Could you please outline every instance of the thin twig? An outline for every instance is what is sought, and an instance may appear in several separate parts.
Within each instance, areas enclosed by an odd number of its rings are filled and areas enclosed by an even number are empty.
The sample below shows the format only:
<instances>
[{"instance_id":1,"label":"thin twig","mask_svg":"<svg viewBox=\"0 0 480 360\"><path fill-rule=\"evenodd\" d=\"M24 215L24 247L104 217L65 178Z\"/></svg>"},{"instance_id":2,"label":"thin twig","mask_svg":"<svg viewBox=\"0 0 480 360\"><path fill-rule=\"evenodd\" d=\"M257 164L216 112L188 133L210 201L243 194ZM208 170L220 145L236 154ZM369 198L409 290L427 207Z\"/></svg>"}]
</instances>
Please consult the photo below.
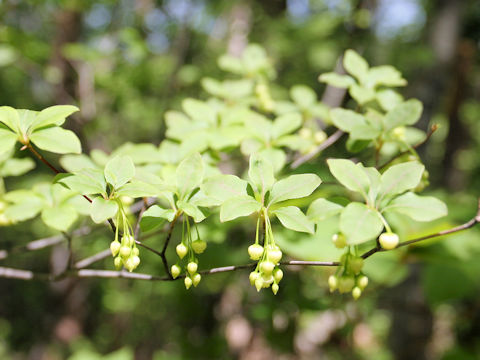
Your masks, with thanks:
<instances>
[{"instance_id":1,"label":"thin twig","mask_svg":"<svg viewBox=\"0 0 480 360\"><path fill-rule=\"evenodd\" d=\"M290 167L294 169L298 168L301 165L315 157L317 154L334 144L335 142L339 140L344 133L342 130L337 130L331 135L323 142L317 146L314 150L300 157L293 162Z\"/></svg>"},{"instance_id":2,"label":"thin twig","mask_svg":"<svg viewBox=\"0 0 480 360\"><path fill-rule=\"evenodd\" d=\"M424 144L429 141L434 132L438 129L438 125L437 124L433 124L429 130L425 138L420 142L416 144L411 148L416 149L418 148ZM380 166L376 166L378 170L382 170L389 165L395 160L400 157L406 154L410 153L410 149L399 153L389 160Z\"/></svg>"},{"instance_id":3,"label":"thin twig","mask_svg":"<svg viewBox=\"0 0 480 360\"><path fill-rule=\"evenodd\" d=\"M169 278L173 280L173 277L170 271L170 270L167 259L165 254L169 244L176 223L181 213L177 213L171 223L170 223L168 232L161 254L162 260L165 270L166 274L170 277Z\"/></svg>"}]
</instances>

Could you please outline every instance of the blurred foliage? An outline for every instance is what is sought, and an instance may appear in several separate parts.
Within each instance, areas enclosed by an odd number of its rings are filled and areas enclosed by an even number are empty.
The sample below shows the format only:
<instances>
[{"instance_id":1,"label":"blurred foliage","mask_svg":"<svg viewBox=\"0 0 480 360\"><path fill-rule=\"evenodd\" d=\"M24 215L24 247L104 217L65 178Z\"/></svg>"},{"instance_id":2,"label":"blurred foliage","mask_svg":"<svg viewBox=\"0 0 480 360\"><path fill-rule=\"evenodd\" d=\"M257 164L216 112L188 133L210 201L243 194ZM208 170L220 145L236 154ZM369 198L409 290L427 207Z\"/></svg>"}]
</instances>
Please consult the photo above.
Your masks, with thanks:
<instances>
[{"instance_id":1,"label":"blurred foliage","mask_svg":"<svg viewBox=\"0 0 480 360\"><path fill-rule=\"evenodd\" d=\"M374 65L388 63L398 68L409 81L404 96L421 98L428 108L419 126L425 132L430 123L439 123L441 127L419 154L430 171L431 187L426 190L448 203L450 217L428 225L414 224L403 218L389 218L404 239L455 226L471 218L477 206L480 166L479 94L480 90L479 52L480 6L478 1L461 1L459 33L451 66L443 67L434 46L435 24L445 10L441 2L430 0L363 1L349 0L227 1L191 0L94 1L60 0L23 1L1 0L0 5L0 105L39 110L54 104L73 103L82 110L68 126L81 138L85 153L97 148L108 154L126 141L159 143L166 137L163 118L167 110L181 110L184 97L206 98L213 88L200 80L206 77L230 81L234 78L218 68L216 59L226 51L237 56L249 40L263 45L274 62L277 87L272 89L272 95L290 102L287 90L296 84L306 84L322 99L326 85L317 81L318 74L333 71L344 49L355 48ZM413 313L420 333L425 326L434 332L424 342L425 357L444 359L477 359L480 355L479 267L480 231L476 229L421 243L411 249L374 255L364 269L374 283L358 302L337 294L329 294L325 283L332 269L289 269L277 297L268 292L257 293L249 284L245 273L218 274L205 279L195 292L186 292L182 283L157 283L121 280L70 280L51 284L0 279L0 358L103 359L160 359L265 358L392 359L395 355L396 317ZM204 268L247 262L244 239L254 239L254 224L222 223L213 218L199 228L210 249L201 256ZM331 260L340 254L329 240L286 232L278 234L278 242L288 253L317 260ZM3 265L48 272L67 253L62 245L32 253L18 254L1 261ZM0 230L0 247L6 249L54 234L38 219ZM100 228L72 243L80 259L103 250L112 239L108 229ZM38 164L34 172L4 181L8 189L32 187L41 180L50 181L48 170ZM162 273L162 264L151 253L145 253L141 272ZM316 170L326 182L329 176L324 162L305 164L304 172ZM325 156L345 156L345 143L327 150ZM27 172L33 165L23 151L14 153ZM419 339L417 334L403 333L403 347ZM303 114L322 110L312 106L303 107L292 99ZM163 246L163 235L148 241L154 249ZM98 268L111 268L111 258L97 264ZM9 164L1 162L0 171L9 173ZM323 197L334 192L325 186ZM166 252L170 259L175 256L173 248ZM412 302L407 309L401 307L407 300ZM173 238L181 236L177 228Z\"/></svg>"}]
</instances>

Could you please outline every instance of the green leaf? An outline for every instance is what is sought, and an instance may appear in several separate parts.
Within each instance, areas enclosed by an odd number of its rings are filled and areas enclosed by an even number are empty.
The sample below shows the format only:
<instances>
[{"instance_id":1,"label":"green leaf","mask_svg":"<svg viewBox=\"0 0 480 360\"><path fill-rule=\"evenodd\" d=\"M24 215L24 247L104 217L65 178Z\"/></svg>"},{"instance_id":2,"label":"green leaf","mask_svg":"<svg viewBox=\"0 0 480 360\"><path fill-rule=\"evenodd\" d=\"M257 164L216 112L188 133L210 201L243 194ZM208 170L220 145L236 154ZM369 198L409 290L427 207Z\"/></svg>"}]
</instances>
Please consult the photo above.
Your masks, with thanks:
<instances>
[{"instance_id":1,"label":"green leaf","mask_svg":"<svg viewBox=\"0 0 480 360\"><path fill-rule=\"evenodd\" d=\"M368 175L359 167L355 165L352 161L344 159L328 159L327 163L331 172L336 179L343 185L350 190L358 192L362 194L366 199L368 190L370 185L370 181Z\"/></svg>"},{"instance_id":2,"label":"green leaf","mask_svg":"<svg viewBox=\"0 0 480 360\"><path fill-rule=\"evenodd\" d=\"M294 85L290 90L290 95L294 102L303 108L307 108L316 103L317 101L317 95L314 90L307 86L303 85Z\"/></svg>"},{"instance_id":3,"label":"green leaf","mask_svg":"<svg viewBox=\"0 0 480 360\"><path fill-rule=\"evenodd\" d=\"M188 99L183 100L182 105L184 111L188 114L190 118L212 124L216 124L216 118L217 118L215 110L206 103L202 101L190 98L186 98Z\"/></svg>"},{"instance_id":4,"label":"green leaf","mask_svg":"<svg viewBox=\"0 0 480 360\"><path fill-rule=\"evenodd\" d=\"M290 199L295 199L308 196L321 184L321 180L316 174L299 174L295 175L292 175L275 183L272 187L270 194L269 206L270 205Z\"/></svg>"},{"instance_id":5,"label":"green leaf","mask_svg":"<svg viewBox=\"0 0 480 360\"><path fill-rule=\"evenodd\" d=\"M408 192L394 199L383 211L388 212L394 212L406 215L415 220L425 222L434 220L447 215L448 210L445 204L435 197L419 196L412 192Z\"/></svg>"},{"instance_id":6,"label":"green leaf","mask_svg":"<svg viewBox=\"0 0 480 360\"><path fill-rule=\"evenodd\" d=\"M35 120L31 126L31 131L35 131L36 129L50 125L54 125L61 126L65 121L68 116L75 112L80 111L76 106L66 105L58 105L56 106L52 106L45 109L38 113Z\"/></svg>"},{"instance_id":7,"label":"green leaf","mask_svg":"<svg viewBox=\"0 0 480 360\"><path fill-rule=\"evenodd\" d=\"M0 109L0 122L4 124L13 131L18 134L19 134L20 128L20 122L18 112L14 108L7 106L1 106Z\"/></svg>"},{"instance_id":8,"label":"green leaf","mask_svg":"<svg viewBox=\"0 0 480 360\"><path fill-rule=\"evenodd\" d=\"M17 202L13 205L9 205L6 209L4 213L7 218L14 221L23 221L34 217L40 212L44 205L43 201L37 197L31 195L30 197L22 199L22 201ZM14 197L14 192L11 191L12 197Z\"/></svg>"},{"instance_id":9,"label":"green leaf","mask_svg":"<svg viewBox=\"0 0 480 360\"><path fill-rule=\"evenodd\" d=\"M62 167L69 172L77 172L85 168L95 169L99 168L91 158L84 154L79 154L75 155L65 155L60 158L60 163Z\"/></svg>"},{"instance_id":10,"label":"green leaf","mask_svg":"<svg viewBox=\"0 0 480 360\"><path fill-rule=\"evenodd\" d=\"M307 217L316 224L338 214L342 211L343 207L340 205L322 198L319 198L312 202L309 207L307 211Z\"/></svg>"},{"instance_id":11,"label":"green leaf","mask_svg":"<svg viewBox=\"0 0 480 360\"><path fill-rule=\"evenodd\" d=\"M274 176L274 172L272 164L263 157L257 154L254 154L250 156L248 175L251 181L251 184L254 190L261 194L265 194L272 186L275 181Z\"/></svg>"},{"instance_id":12,"label":"green leaf","mask_svg":"<svg viewBox=\"0 0 480 360\"><path fill-rule=\"evenodd\" d=\"M145 182L137 180L132 180L132 181L120 187L116 192L116 196L127 196L135 198L155 196L159 194L163 189L158 188L155 186Z\"/></svg>"},{"instance_id":13,"label":"green leaf","mask_svg":"<svg viewBox=\"0 0 480 360\"><path fill-rule=\"evenodd\" d=\"M219 175L214 177L207 179L201 187L202 191L208 196L210 196L222 202L232 197L241 196L247 195L247 187L248 183L234 175Z\"/></svg>"},{"instance_id":14,"label":"green leaf","mask_svg":"<svg viewBox=\"0 0 480 360\"><path fill-rule=\"evenodd\" d=\"M220 218L221 222L230 221L239 217L246 216L251 214L260 210L262 205L258 201L253 198L249 196L238 196L227 199L222 205L220 211Z\"/></svg>"},{"instance_id":15,"label":"green leaf","mask_svg":"<svg viewBox=\"0 0 480 360\"><path fill-rule=\"evenodd\" d=\"M7 159L3 164L0 164L0 177L14 176L18 176L23 174L31 170L35 167L35 163L32 159L28 158L16 159L18 158Z\"/></svg>"},{"instance_id":16,"label":"green leaf","mask_svg":"<svg viewBox=\"0 0 480 360\"><path fill-rule=\"evenodd\" d=\"M356 202L352 202L345 207L340 216L340 231L345 234L347 238L347 244L352 245L359 244L375 238L380 234L383 228L383 224L376 210L368 207L364 204Z\"/></svg>"},{"instance_id":17,"label":"green leaf","mask_svg":"<svg viewBox=\"0 0 480 360\"><path fill-rule=\"evenodd\" d=\"M402 76L400 72L392 66L388 65L379 66L373 67L369 70L367 77L365 81L370 87L375 87L379 85L390 86L394 87L401 86L406 86L407 82Z\"/></svg>"},{"instance_id":18,"label":"green leaf","mask_svg":"<svg viewBox=\"0 0 480 360\"><path fill-rule=\"evenodd\" d=\"M411 99L396 106L391 110L387 113L384 119L385 126L385 130L388 131L395 128L399 126L412 125L418 122L423 110L423 106L421 102L415 99Z\"/></svg>"},{"instance_id":19,"label":"green leaf","mask_svg":"<svg viewBox=\"0 0 480 360\"><path fill-rule=\"evenodd\" d=\"M142 231L149 231L159 227L164 222L159 219L166 220L172 222L175 216L175 211L172 209L164 209L157 205L153 205L145 211L142 217L140 224Z\"/></svg>"},{"instance_id":20,"label":"green leaf","mask_svg":"<svg viewBox=\"0 0 480 360\"><path fill-rule=\"evenodd\" d=\"M346 75L342 75L337 73L329 72L331 73L325 73L321 75L320 74L319 81L322 82L326 83L329 85L340 88L347 88L355 84L355 80L350 76Z\"/></svg>"},{"instance_id":21,"label":"green leaf","mask_svg":"<svg viewBox=\"0 0 480 360\"><path fill-rule=\"evenodd\" d=\"M40 149L60 154L74 153L81 154L81 143L77 136L72 131L63 129L59 127L50 127L46 128L40 129L30 134L30 141L34 143Z\"/></svg>"},{"instance_id":22,"label":"green leaf","mask_svg":"<svg viewBox=\"0 0 480 360\"><path fill-rule=\"evenodd\" d=\"M376 95L375 91L371 88L367 88L367 87L355 84L349 87L349 93L356 102L361 105L365 104L375 99L375 95Z\"/></svg>"},{"instance_id":23,"label":"green leaf","mask_svg":"<svg viewBox=\"0 0 480 360\"><path fill-rule=\"evenodd\" d=\"M352 74L354 76L361 82L365 79L367 75L369 70L369 66L366 60L362 57L356 52L354 50L348 49L345 53L344 59L343 60L343 64L348 73Z\"/></svg>"},{"instance_id":24,"label":"green leaf","mask_svg":"<svg viewBox=\"0 0 480 360\"><path fill-rule=\"evenodd\" d=\"M78 217L78 215L74 208L68 205L62 205L57 207L50 207L44 208L41 214L41 218L46 225L54 229L61 231L67 231L71 225L75 222Z\"/></svg>"},{"instance_id":25,"label":"green leaf","mask_svg":"<svg viewBox=\"0 0 480 360\"><path fill-rule=\"evenodd\" d=\"M177 203L178 208L184 212L184 213L193 218L196 223L201 222L204 218L205 220L205 216L201 210L195 205L190 202L179 200Z\"/></svg>"},{"instance_id":26,"label":"green leaf","mask_svg":"<svg viewBox=\"0 0 480 360\"><path fill-rule=\"evenodd\" d=\"M184 198L188 195L196 188L200 186L203 180L204 172L205 171L202 156L198 153L194 153L188 157L183 160L178 166L176 170L176 183L180 198Z\"/></svg>"},{"instance_id":27,"label":"green leaf","mask_svg":"<svg viewBox=\"0 0 480 360\"><path fill-rule=\"evenodd\" d=\"M103 173L102 171L95 169L84 169L74 174L58 174L55 178L54 183L59 183L74 191L78 192L83 195L96 194L100 194L106 192L106 184Z\"/></svg>"},{"instance_id":28,"label":"green leaf","mask_svg":"<svg viewBox=\"0 0 480 360\"><path fill-rule=\"evenodd\" d=\"M390 111L398 105L403 102L403 97L399 94L393 90L389 89L385 89L383 90L377 91L376 96L377 99L382 108L386 111Z\"/></svg>"},{"instance_id":29,"label":"green leaf","mask_svg":"<svg viewBox=\"0 0 480 360\"><path fill-rule=\"evenodd\" d=\"M104 174L106 181L117 189L125 184L132 179L135 175L135 167L132 160L129 156L117 156L112 159L105 164Z\"/></svg>"},{"instance_id":30,"label":"green leaf","mask_svg":"<svg viewBox=\"0 0 480 360\"><path fill-rule=\"evenodd\" d=\"M101 223L115 216L118 210L118 203L113 200L106 200L102 197L96 197L93 201L91 205L91 212L90 212L92 220L96 223Z\"/></svg>"},{"instance_id":31,"label":"green leaf","mask_svg":"<svg viewBox=\"0 0 480 360\"><path fill-rule=\"evenodd\" d=\"M0 155L7 152L12 150L14 148L15 144L17 141L18 135L10 131L3 128L0 128Z\"/></svg>"},{"instance_id":32,"label":"green leaf","mask_svg":"<svg viewBox=\"0 0 480 360\"><path fill-rule=\"evenodd\" d=\"M380 191L379 192L382 196L382 198L386 196L400 194L417 186L421 180L425 167L421 164L415 161L412 161L391 166L382 174L381 179Z\"/></svg>"},{"instance_id":33,"label":"green leaf","mask_svg":"<svg viewBox=\"0 0 480 360\"><path fill-rule=\"evenodd\" d=\"M272 138L277 139L282 136L291 133L300 127L302 123L302 116L298 113L287 113L276 118L273 123L272 130Z\"/></svg>"},{"instance_id":34,"label":"green leaf","mask_svg":"<svg viewBox=\"0 0 480 360\"><path fill-rule=\"evenodd\" d=\"M330 111L331 119L335 126L344 131L350 133L351 137L355 139L362 140L368 140L377 138L380 134L380 131L368 123L364 116L353 111L340 108L337 108Z\"/></svg>"},{"instance_id":35,"label":"green leaf","mask_svg":"<svg viewBox=\"0 0 480 360\"><path fill-rule=\"evenodd\" d=\"M314 233L314 223L308 219L298 207L294 206L286 206L271 212L277 217L284 227L295 231L304 232L312 234Z\"/></svg>"}]
</instances>

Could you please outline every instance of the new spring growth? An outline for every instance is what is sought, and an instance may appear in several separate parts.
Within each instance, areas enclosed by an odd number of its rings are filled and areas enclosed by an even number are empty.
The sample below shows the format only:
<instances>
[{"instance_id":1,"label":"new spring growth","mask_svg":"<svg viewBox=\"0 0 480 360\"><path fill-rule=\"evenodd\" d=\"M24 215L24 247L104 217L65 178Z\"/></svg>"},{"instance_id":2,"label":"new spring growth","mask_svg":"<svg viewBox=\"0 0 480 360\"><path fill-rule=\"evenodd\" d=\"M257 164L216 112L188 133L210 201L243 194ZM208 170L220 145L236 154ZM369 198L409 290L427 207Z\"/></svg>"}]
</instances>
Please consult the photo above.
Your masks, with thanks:
<instances>
[{"instance_id":1,"label":"new spring growth","mask_svg":"<svg viewBox=\"0 0 480 360\"><path fill-rule=\"evenodd\" d=\"M123 266L130 272L137 268L140 263L139 251L136 246L132 228L129 222L121 203L119 203L119 210L117 213L115 237L114 241L111 242L110 249L114 258L114 265L117 270L120 270ZM123 235L119 242L119 229L121 226Z\"/></svg>"},{"instance_id":2,"label":"new spring growth","mask_svg":"<svg viewBox=\"0 0 480 360\"><path fill-rule=\"evenodd\" d=\"M188 216L184 215L182 230L182 242L176 246L176 252L180 260L185 259L186 263L185 268L185 279L184 283L187 290L193 285L195 287L201 282L201 276L198 272L198 258L195 256L204 252L207 246L206 242L200 238L200 234L195 224L194 226L196 231L196 240L192 240L192 229L190 225L190 220ZM179 262L171 267L171 274L173 278L177 278L182 271L182 265Z\"/></svg>"},{"instance_id":3,"label":"new spring growth","mask_svg":"<svg viewBox=\"0 0 480 360\"><path fill-rule=\"evenodd\" d=\"M258 261L256 268L249 276L250 283L259 291L263 288L267 288L271 286L272 291L275 295L279 289L279 283L283 277L283 271L277 266L283 255L280 249L275 243L269 219L265 211L265 237L264 246L259 245L259 229L260 219L257 220L256 242L248 247L248 253L251 259Z\"/></svg>"},{"instance_id":4,"label":"new spring growth","mask_svg":"<svg viewBox=\"0 0 480 360\"><path fill-rule=\"evenodd\" d=\"M362 270L364 262L363 258L362 258L356 254L356 248L353 254L350 245L340 259L340 263L335 274L329 276L328 281L330 292L333 292L337 290L341 293L346 293L351 292L354 299L357 300L361 295L368 284L368 278L362 274Z\"/></svg>"}]
</instances>

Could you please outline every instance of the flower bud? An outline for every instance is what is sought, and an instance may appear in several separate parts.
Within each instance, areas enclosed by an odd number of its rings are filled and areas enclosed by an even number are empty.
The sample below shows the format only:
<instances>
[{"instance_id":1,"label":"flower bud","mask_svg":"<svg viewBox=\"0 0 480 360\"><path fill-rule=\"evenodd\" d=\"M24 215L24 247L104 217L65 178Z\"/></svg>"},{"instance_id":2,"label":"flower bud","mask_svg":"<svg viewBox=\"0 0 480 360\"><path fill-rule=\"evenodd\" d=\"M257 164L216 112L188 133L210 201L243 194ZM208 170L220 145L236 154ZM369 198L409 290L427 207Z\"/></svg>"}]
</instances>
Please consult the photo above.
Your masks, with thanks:
<instances>
[{"instance_id":1,"label":"flower bud","mask_svg":"<svg viewBox=\"0 0 480 360\"><path fill-rule=\"evenodd\" d=\"M350 292L353 288L355 286L355 282L353 277L351 276L343 276L339 279L338 280L338 289L340 293L343 293Z\"/></svg>"},{"instance_id":2,"label":"flower bud","mask_svg":"<svg viewBox=\"0 0 480 360\"><path fill-rule=\"evenodd\" d=\"M131 235L124 235L122 238L122 244L123 246L132 247L134 243L134 237Z\"/></svg>"},{"instance_id":3,"label":"flower bud","mask_svg":"<svg viewBox=\"0 0 480 360\"><path fill-rule=\"evenodd\" d=\"M197 273L194 276L193 274L192 280L194 287L198 287L197 286L201 280L201 275Z\"/></svg>"},{"instance_id":4,"label":"flower bud","mask_svg":"<svg viewBox=\"0 0 480 360\"><path fill-rule=\"evenodd\" d=\"M341 249L347 246L346 236L342 233L337 233L332 236L332 241L334 244L336 248Z\"/></svg>"},{"instance_id":5,"label":"flower bud","mask_svg":"<svg viewBox=\"0 0 480 360\"><path fill-rule=\"evenodd\" d=\"M196 254L200 254L204 252L207 246L207 244L205 241L198 239L194 241L193 240L192 245L193 250Z\"/></svg>"},{"instance_id":6,"label":"flower bud","mask_svg":"<svg viewBox=\"0 0 480 360\"><path fill-rule=\"evenodd\" d=\"M133 257L129 257L124 263L126 269L130 272L132 272L135 268L135 264L133 260Z\"/></svg>"},{"instance_id":7,"label":"flower bud","mask_svg":"<svg viewBox=\"0 0 480 360\"><path fill-rule=\"evenodd\" d=\"M139 256L139 249L136 247L135 246L132 250L132 255L135 256Z\"/></svg>"},{"instance_id":8,"label":"flower bud","mask_svg":"<svg viewBox=\"0 0 480 360\"><path fill-rule=\"evenodd\" d=\"M359 274L361 272L364 263L363 258L359 257L354 257L350 259L349 264L350 268L355 275Z\"/></svg>"},{"instance_id":9,"label":"flower bud","mask_svg":"<svg viewBox=\"0 0 480 360\"><path fill-rule=\"evenodd\" d=\"M254 260L258 260L262 257L263 253L264 250L262 246L258 244L253 244L248 247L248 253L251 259Z\"/></svg>"},{"instance_id":10,"label":"flower bud","mask_svg":"<svg viewBox=\"0 0 480 360\"><path fill-rule=\"evenodd\" d=\"M352 295L355 300L356 300L361 296L362 292L362 290L358 287L354 287L352 291Z\"/></svg>"},{"instance_id":11,"label":"flower bud","mask_svg":"<svg viewBox=\"0 0 480 360\"><path fill-rule=\"evenodd\" d=\"M114 265L117 270L120 270L122 268L123 262L122 258L119 256L114 259Z\"/></svg>"},{"instance_id":12,"label":"flower bud","mask_svg":"<svg viewBox=\"0 0 480 360\"><path fill-rule=\"evenodd\" d=\"M249 279L252 286L254 285L256 280L260 275L258 272L251 272L249 276Z\"/></svg>"},{"instance_id":13,"label":"flower bud","mask_svg":"<svg viewBox=\"0 0 480 360\"><path fill-rule=\"evenodd\" d=\"M276 295L279 289L279 285L275 283L274 283L271 288L272 288L272 293L273 291L274 295Z\"/></svg>"},{"instance_id":14,"label":"flower bud","mask_svg":"<svg viewBox=\"0 0 480 360\"><path fill-rule=\"evenodd\" d=\"M263 281L263 287L267 288L268 287L274 282L274 278L273 275L265 275L265 273L262 277Z\"/></svg>"},{"instance_id":15,"label":"flower bud","mask_svg":"<svg viewBox=\"0 0 480 360\"><path fill-rule=\"evenodd\" d=\"M139 257L140 256L134 256L132 257L133 267L134 265L133 269L136 269L139 265L141 261Z\"/></svg>"},{"instance_id":16,"label":"flower bud","mask_svg":"<svg viewBox=\"0 0 480 360\"><path fill-rule=\"evenodd\" d=\"M284 275L282 270L278 268L276 268L273 273L274 278L276 283L278 283L283 279L283 275Z\"/></svg>"},{"instance_id":17,"label":"flower bud","mask_svg":"<svg viewBox=\"0 0 480 360\"><path fill-rule=\"evenodd\" d=\"M314 140L316 144L319 144L325 141L327 137L326 133L323 131L316 131L314 135Z\"/></svg>"},{"instance_id":18,"label":"flower bud","mask_svg":"<svg viewBox=\"0 0 480 360\"><path fill-rule=\"evenodd\" d=\"M275 268L275 264L270 261L263 261L261 265L261 269L264 274L268 275L272 274L273 269Z\"/></svg>"},{"instance_id":19,"label":"flower bud","mask_svg":"<svg viewBox=\"0 0 480 360\"><path fill-rule=\"evenodd\" d=\"M277 264L278 264L282 257L282 253L280 249L276 248L277 249L268 250L267 255L268 253L268 258L272 263Z\"/></svg>"},{"instance_id":20,"label":"flower bud","mask_svg":"<svg viewBox=\"0 0 480 360\"><path fill-rule=\"evenodd\" d=\"M391 250L397 247L397 246L399 242L399 238L397 234L390 232L385 232L380 235L379 240L381 247L386 250Z\"/></svg>"},{"instance_id":21,"label":"flower bud","mask_svg":"<svg viewBox=\"0 0 480 360\"><path fill-rule=\"evenodd\" d=\"M312 130L309 128L304 128L306 127L299 129L299 136L305 139L310 139L313 135Z\"/></svg>"},{"instance_id":22,"label":"flower bud","mask_svg":"<svg viewBox=\"0 0 480 360\"><path fill-rule=\"evenodd\" d=\"M120 242L116 241L112 241L110 245L110 249L113 257L114 256L115 257L118 253L121 247L121 246Z\"/></svg>"},{"instance_id":23,"label":"flower bud","mask_svg":"<svg viewBox=\"0 0 480 360\"><path fill-rule=\"evenodd\" d=\"M198 264L194 262L189 262L187 266L187 268L188 272L192 275L195 274L198 268Z\"/></svg>"},{"instance_id":24,"label":"flower bud","mask_svg":"<svg viewBox=\"0 0 480 360\"><path fill-rule=\"evenodd\" d=\"M182 259L187 255L188 251L187 247L182 243L181 243L176 246L176 252L180 259Z\"/></svg>"},{"instance_id":25,"label":"flower bud","mask_svg":"<svg viewBox=\"0 0 480 360\"><path fill-rule=\"evenodd\" d=\"M357 286L362 290L366 288L368 284L369 281L367 276L361 275L357 280Z\"/></svg>"},{"instance_id":26,"label":"flower bud","mask_svg":"<svg viewBox=\"0 0 480 360\"><path fill-rule=\"evenodd\" d=\"M193 282L191 278L187 276L186 278L185 276L184 283L187 290L192 286Z\"/></svg>"},{"instance_id":27,"label":"flower bud","mask_svg":"<svg viewBox=\"0 0 480 360\"><path fill-rule=\"evenodd\" d=\"M330 292L334 292L337 289L338 285L338 280L336 276L334 275L330 275L328 279L328 283L330 291Z\"/></svg>"},{"instance_id":28,"label":"flower bud","mask_svg":"<svg viewBox=\"0 0 480 360\"><path fill-rule=\"evenodd\" d=\"M176 264L171 266L171 274L174 279L178 277L180 275L181 271L181 267Z\"/></svg>"},{"instance_id":29,"label":"flower bud","mask_svg":"<svg viewBox=\"0 0 480 360\"><path fill-rule=\"evenodd\" d=\"M126 258L130 256L131 250L131 248L126 246L121 246L119 252L119 253L122 258Z\"/></svg>"},{"instance_id":30,"label":"flower bud","mask_svg":"<svg viewBox=\"0 0 480 360\"><path fill-rule=\"evenodd\" d=\"M262 288L264 283L263 278L259 276L255 281L255 286L257 290L258 293Z\"/></svg>"}]
</instances>

